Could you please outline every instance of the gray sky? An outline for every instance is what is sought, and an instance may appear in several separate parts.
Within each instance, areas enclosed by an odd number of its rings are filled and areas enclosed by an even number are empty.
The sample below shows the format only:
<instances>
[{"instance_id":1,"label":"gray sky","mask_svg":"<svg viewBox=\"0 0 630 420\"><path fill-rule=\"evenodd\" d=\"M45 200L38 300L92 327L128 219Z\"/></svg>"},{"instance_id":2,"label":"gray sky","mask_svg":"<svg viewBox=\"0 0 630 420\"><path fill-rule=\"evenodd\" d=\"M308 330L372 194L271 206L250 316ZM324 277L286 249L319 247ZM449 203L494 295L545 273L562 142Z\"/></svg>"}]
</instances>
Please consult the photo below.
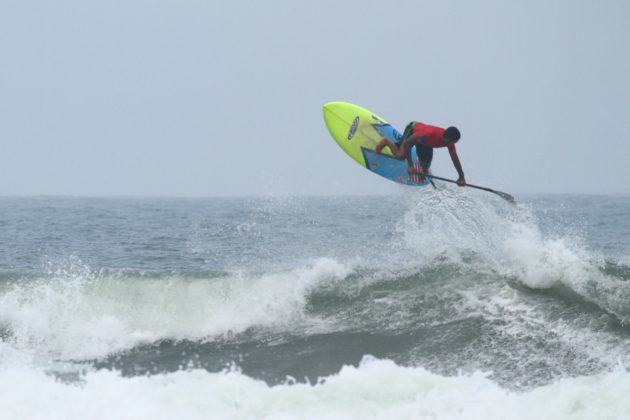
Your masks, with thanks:
<instances>
[{"instance_id":1,"label":"gray sky","mask_svg":"<svg viewBox=\"0 0 630 420\"><path fill-rule=\"evenodd\" d=\"M630 1L329 1L164 1L160 0L46 1L0 0L0 195L165 195L174 196L336 194L388 193L402 188L361 168L340 150L326 131L320 106L338 99L364 106L402 129L410 119L443 126L457 125L463 134L458 149L468 181L510 192L630 193ZM440 176L457 177L445 149L437 150L432 170Z\"/></svg>"}]
</instances>

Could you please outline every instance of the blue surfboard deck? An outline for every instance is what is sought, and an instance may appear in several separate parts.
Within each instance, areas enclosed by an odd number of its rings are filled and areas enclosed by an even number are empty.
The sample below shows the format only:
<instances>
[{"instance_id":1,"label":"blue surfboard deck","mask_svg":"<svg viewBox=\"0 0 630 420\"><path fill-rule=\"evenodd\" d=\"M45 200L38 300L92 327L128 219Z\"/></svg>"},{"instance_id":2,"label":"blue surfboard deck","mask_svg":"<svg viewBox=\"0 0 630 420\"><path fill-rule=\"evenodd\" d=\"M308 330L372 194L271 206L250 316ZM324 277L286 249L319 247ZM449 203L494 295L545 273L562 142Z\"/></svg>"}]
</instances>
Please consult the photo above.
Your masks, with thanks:
<instances>
[{"instance_id":1,"label":"blue surfboard deck","mask_svg":"<svg viewBox=\"0 0 630 420\"><path fill-rule=\"evenodd\" d=\"M408 175L406 162L394 158L388 155L377 154L372 150L366 148L362 148L363 155L365 160L367 169L390 180L406 185L423 186L427 185L429 182L426 178L422 183L417 175L411 176ZM414 166L420 171L420 162L416 159L414 162ZM415 153L413 149L411 153ZM428 178L430 179L430 174Z\"/></svg>"}]
</instances>

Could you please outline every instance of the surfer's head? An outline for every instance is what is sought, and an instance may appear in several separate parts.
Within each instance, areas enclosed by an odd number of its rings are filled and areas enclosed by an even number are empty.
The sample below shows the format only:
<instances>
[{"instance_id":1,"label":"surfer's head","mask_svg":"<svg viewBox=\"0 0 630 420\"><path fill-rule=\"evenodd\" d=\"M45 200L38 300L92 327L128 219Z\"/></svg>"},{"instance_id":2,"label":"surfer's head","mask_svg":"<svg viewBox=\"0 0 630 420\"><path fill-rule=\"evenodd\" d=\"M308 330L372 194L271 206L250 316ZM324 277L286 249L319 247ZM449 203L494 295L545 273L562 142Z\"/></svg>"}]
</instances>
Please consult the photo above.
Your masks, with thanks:
<instances>
[{"instance_id":1,"label":"surfer's head","mask_svg":"<svg viewBox=\"0 0 630 420\"><path fill-rule=\"evenodd\" d=\"M444 133L443 137L450 142L455 143L459 140L461 136L460 132L456 127L452 126L449 126L444 132Z\"/></svg>"}]
</instances>

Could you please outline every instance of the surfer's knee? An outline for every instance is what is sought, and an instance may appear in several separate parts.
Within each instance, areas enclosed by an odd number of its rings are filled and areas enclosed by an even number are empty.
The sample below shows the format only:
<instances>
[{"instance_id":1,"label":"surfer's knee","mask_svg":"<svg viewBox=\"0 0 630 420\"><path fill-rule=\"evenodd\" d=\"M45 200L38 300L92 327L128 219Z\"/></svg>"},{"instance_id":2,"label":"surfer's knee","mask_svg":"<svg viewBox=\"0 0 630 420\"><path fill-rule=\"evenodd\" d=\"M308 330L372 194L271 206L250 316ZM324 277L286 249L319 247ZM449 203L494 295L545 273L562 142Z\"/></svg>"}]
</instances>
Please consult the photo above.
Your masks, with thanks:
<instances>
[{"instance_id":1,"label":"surfer's knee","mask_svg":"<svg viewBox=\"0 0 630 420\"><path fill-rule=\"evenodd\" d=\"M375 148L375 152L376 154L380 154L382 150L387 144L387 139L383 138L376 146Z\"/></svg>"}]
</instances>

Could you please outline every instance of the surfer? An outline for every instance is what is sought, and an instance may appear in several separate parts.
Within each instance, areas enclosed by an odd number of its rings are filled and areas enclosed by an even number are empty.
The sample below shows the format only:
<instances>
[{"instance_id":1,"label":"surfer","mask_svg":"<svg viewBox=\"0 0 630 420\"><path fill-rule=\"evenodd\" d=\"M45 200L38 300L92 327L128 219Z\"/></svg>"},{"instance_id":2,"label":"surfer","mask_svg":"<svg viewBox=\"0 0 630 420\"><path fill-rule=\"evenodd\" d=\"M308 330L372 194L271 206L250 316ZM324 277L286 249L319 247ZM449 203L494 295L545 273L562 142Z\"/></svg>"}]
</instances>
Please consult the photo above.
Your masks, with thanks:
<instances>
[{"instance_id":1,"label":"surfer","mask_svg":"<svg viewBox=\"0 0 630 420\"><path fill-rule=\"evenodd\" d=\"M466 183L463 170L456 151L455 145L461 137L459 130L455 127L449 127L445 129L413 121L409 123L399 141L395 143L385 137L378 143L375 149L376 154L380 154L384 147L388 147L391 151L395 158L401 160L406 159L408 164L408 172L410 176L419 174L420 182L424 181L424 174L428 174L429 168L431 164L433 156L433 149L438 148L447 147L453 163L458 173L457 185L465 187ZM420 172L415 168L411 154L411 148L416 145L416 153L421 164L422 172Z\"/></svg>"}]
</instances>

